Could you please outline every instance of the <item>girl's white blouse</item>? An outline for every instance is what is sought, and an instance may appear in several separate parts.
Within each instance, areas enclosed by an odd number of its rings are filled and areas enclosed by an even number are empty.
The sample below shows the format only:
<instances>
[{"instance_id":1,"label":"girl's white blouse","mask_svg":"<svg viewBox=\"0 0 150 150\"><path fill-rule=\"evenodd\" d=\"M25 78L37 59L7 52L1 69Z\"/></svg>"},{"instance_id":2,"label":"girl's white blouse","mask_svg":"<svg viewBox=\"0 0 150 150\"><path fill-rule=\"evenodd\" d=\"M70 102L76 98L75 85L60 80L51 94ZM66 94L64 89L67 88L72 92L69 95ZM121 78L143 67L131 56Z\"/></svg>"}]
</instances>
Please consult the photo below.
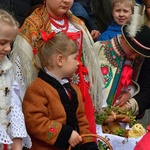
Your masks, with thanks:
<instances>
[{"instance_id":1,"label":"girl's white blouse","mask_svg":"<svg viewBox=\"0 0 150 150\"><path fill-rule=\"evenodd\" d=\"M11 144L14 137L15 138L22 138L23 140L23 146L30 148L31 146L31 140L27 133L25 124L24 117L22 110L22 102L20 98L20 89L17 83L14 79L14 74L12 70L12 64L6 56L0 63L0 72L4 72L0 74L0 145L3 144Z\"/></svg>"}]
</instances>

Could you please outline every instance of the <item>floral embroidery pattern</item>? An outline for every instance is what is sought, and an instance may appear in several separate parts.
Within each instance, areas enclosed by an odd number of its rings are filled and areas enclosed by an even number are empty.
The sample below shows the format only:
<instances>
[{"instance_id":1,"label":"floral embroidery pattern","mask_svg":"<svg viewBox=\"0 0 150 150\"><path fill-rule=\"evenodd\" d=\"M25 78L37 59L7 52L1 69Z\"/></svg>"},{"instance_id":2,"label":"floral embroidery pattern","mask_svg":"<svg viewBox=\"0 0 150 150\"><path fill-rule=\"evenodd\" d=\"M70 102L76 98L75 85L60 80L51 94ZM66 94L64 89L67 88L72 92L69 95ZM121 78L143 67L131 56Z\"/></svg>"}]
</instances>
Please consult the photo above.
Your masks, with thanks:
<instances>
[{"instance_id":1,"label":"floral embroidery pattern","mask_svg":"<svg viewBox=\"0 0 150 150\"><path fill-rule=\"evenodd\" d=\"M89 83L89 78L88 74L85 74L84 77L85 82L88 83Z\"/></svg>"},{"instance_id":2,"label":"floral embroidery pattern","mask_svg":"<svg viewBox=\"0 0 150 150\"><path fill-rule=\"evenodd\" d=\"M102 72L104 79L104 83L106 89L108 87L113 76L112 70L111 67L110 67L107 65L101 64L100 69L101 67L101 72Z\"/></svg>"},{"instance_id":3,"label":"floral embroidery pattern","mask_svg":"<svg viewBox=\"0 0 150 150\"><path fill-rule=\"evenodd\" d=\"M49 132L52 133L56 132L56 128L51 128L50 127Z\"/></svg>"},{"instance_id":4,"label":"floral embroidery pattern","mask_svg":"<svg viewBox=\"0 0 150 150\"><path fill-rule=\"evenodd\" d=\"M118 68L118 69L120 73L120 69L122 66L122 62L124 59L125 55L122 51L120 47L118 46L117 42L117 38L115 38L109 42L102 41L102 43L104 43L106 45L104 54L111 65ZM116 45L113 47L112 49L112 45Z\"/></svg>"},{"instance_id":5,"label":"floral embroidery pattern","mask_svg":"<svg viewBox=\"0 0 150 150\"><path fill-rule=\"evenodd\" d=\"M55 122L50 125L52 126L49 126L48 136L48 140L50 140L54 134L55 133L56 133L58 127L58 123Z\"/></svg>"},{"instance_id":6,"label":"floral embroidery pattern","mask_svg":"<svg viewBox=\"0 0 150 150\"><path fill-rule=\"evenodd\" d=\"M79 76L79 74L75 74L71 77L71 81L76 84L78 85L80 81Z\"/></svg>"}]
</instances>

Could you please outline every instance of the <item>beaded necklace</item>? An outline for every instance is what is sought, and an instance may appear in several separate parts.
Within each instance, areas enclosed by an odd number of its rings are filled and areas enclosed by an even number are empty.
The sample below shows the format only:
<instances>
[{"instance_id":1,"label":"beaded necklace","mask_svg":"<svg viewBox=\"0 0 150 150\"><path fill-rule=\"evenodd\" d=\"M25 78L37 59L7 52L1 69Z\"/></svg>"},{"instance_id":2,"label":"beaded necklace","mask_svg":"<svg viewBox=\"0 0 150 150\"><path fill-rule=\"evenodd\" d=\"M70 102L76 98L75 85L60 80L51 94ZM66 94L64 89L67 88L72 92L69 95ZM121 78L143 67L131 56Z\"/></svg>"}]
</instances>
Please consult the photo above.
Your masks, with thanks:
<instances>
[{"instance_id":1,"label":"beaded necklace","mask_svg":"<svg viewBox=\"0 0 150 150\"><path fill-rule=\"evenodd\" d=\"M68 20L65 14L62 18L57 18L53 16L49 13L49 18L50 18L50 21L56 28L61 29L63 33L64 32L65 33L68 30L69 24L68 24ZM64 24L59 24L56 21L61 21L64 20ZM62 29L62 28L65 28L65 29ZM55 21L55 20L57 20Z\"/></svg>"}]
</instances>

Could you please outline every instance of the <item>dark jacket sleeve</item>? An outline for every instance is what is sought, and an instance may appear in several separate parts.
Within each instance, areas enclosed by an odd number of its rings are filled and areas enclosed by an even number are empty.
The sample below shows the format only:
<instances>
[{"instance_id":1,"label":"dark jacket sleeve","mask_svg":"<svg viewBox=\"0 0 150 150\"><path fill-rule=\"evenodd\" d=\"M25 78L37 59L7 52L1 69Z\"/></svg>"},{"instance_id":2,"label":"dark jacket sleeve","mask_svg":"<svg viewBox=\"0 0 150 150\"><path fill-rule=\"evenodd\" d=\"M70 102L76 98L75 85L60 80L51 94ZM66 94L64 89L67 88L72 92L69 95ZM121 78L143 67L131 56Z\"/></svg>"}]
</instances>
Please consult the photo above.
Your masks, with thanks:
<instances>
[{"instance_id":1,"label":"dark jacket sleeve","mask_svg":"<svg viewBox=\"0 0 150 150\"><path fill-rule=\"evenodd\" d=\"M98 28L101 33L105 31L110 23L111 23L112 19L111 10L111 0L91 0L92 4L93 12L94 16L96 19L97 24Z\"/></svg>"},{"instance_id":2,"label":"dark jacket sleeve","mask_svg":"<svg viewBox=\"0 0 150 150\"><path fill-rule=\"evenodd\" d=\"M87 13L87 14L89 18L89 20L87 20L86 24L90 32L92 31L90 30L98 30L98 27L95 20L96 20L92 10L91 4L91 0L74 0L74 2L80 3L83 7Z\"/></svg>"},{"instance_id":3,"label":"dark jacket sleeve","mask_svg":"<svg viewBox=\"0 0 150 150\"><path fill-rule=\"evenodd\" d=\"M87 12L89 16L91 25L91 30L98 30L98 28L96 24L96 21L94 20L96 20L94 15L93 12L91 5L91 0L80 0L80 2Z\"/></svg>"},{"instance_id":4,"label":"dark jacket sleeve","mask_svg":"<svg viewBox=\"0 0 150 150\"><path fill-rule=\"evenodd\" d=\"M139 114L140 116L143 112L144 113L145 110L150 108L150 58L145 58L145 59L142 66L138 80L138 82L140 86L140 92L135 96L134 97L138 104L139 108Z\"/></svg>"}]
</instances>

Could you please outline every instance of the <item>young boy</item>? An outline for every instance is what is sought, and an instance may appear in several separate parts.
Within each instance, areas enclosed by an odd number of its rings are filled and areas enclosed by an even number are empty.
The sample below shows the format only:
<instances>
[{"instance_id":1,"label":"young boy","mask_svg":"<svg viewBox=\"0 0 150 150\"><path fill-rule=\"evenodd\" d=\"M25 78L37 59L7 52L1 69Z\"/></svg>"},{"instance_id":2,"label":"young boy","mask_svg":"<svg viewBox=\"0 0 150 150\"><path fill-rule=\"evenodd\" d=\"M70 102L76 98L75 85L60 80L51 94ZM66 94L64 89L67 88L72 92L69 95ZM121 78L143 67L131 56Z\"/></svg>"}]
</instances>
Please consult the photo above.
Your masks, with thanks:
<instances>
[{"instance_id":1,"label":"young boy","mask_svg":"<svg viewBox=\"0 0 150 150\"><path fill-rule=\"evenodd\" d=\"M107 31L105 31L99 36L98 41L104 41L109 40L118 34L121 34L121 29L122 25L124 25L130 22L131 18L131 16L133 13L134 12L135 0L112 0L111 6L112 8L112 14L113 20L106 30Z\"/></svg>"}]
</instances>

